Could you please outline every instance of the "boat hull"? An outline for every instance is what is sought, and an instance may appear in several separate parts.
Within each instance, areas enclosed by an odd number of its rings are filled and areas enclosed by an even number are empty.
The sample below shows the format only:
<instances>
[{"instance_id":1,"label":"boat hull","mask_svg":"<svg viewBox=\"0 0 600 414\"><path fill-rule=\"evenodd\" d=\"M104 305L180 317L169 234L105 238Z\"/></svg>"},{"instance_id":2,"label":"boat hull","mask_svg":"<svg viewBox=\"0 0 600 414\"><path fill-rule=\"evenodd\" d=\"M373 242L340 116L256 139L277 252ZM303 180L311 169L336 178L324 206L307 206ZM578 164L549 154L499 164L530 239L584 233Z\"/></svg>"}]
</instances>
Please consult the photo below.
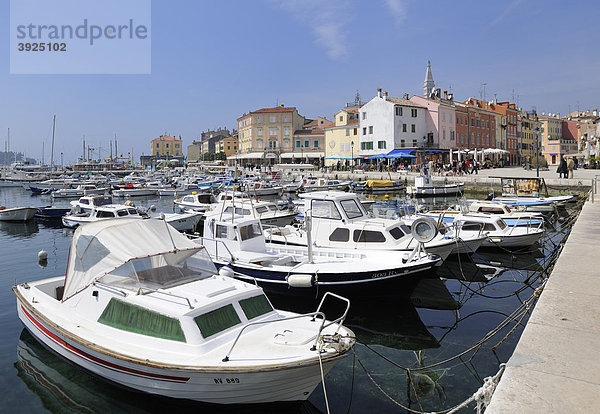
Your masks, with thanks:
<instances>
[{"instance_id":1,"label":"boat hull","mask_svg":"<svg viewBox=\"0 0 600 414\"><path fill-rule=\"evenodd\" d=\"M22 207L24 208L11 208L0 210L0 221L28 221L32 219L37 212L37 208Z\"/></svg>"},{"instance_id":2,"label":"boat hull","mask_svg":"<svg viewBox=\"0 0 600 414\"><path fill-rule=\"evenodd\" d=\"M186 399L218 404L240 404L306 400L320 382L321 378L318 359L312 360L310 364L292 366L260 367L253 369L235 369L235 355L221 368L202 368L172 367L149 361L140 361L108 352L102 352L93 345L88 346L86 341L61 330L48 320L40 315L29 303L21 301L21 296L17 294L17 306L18 316L31 334L44 345L73 364L109 381L134 390L174 398ZM325 375L342 355L322 361Z\"/></svg>"},{"instance_id":3,"label":"boat hull","mask_svg":"<svg viewBox=\"0 0 600 414\"><path fill-rule=\"evenodd\" d=\"M496 236L490 236L483 242L482 247L502 247L506 248L513 247L524 247L534 245L539 239L544 232L532 232L525 234L518 235Z\"/></svg>"},{"instance_id":4,"label":"boat hull","mask_svg":"<svg viewBox=\"0 0 600 414\"><path fill-rule=\"evenodd\" d=\"M242 264L215 260L216 267L229 266L235 273L235 277L249 283L256 283L266 291L274 293L298 296L314 296L326 292L330 292L342 295L353 296L357 294L375 296L397 296L410 290L419 279L425 276L431 276L435 263L431 263L388 269L380 271L343 272L318 272L315 285L308 287L291 287L285 278L290 274L289 270L285 271L270 270L264 267L260 268L251 265L247 266Z\"/></svg>"}]
</instances>

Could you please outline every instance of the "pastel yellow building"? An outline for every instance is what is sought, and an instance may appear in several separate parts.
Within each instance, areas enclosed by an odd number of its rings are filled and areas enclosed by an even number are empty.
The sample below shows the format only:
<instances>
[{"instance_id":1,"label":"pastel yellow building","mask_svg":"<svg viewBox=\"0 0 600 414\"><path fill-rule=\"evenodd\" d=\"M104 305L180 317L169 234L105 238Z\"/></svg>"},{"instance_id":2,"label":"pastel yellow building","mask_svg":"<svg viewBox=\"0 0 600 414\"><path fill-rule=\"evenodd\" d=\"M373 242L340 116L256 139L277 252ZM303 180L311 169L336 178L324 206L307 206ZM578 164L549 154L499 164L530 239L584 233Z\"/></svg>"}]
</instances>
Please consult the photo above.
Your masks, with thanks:
<instances>
[{"instance_id":1,"label":"pastel yellow building","mask_svg":"<svg viewBox=\"0 0 600 414\"><path fill-rule=\"evenodd\" d=\"M338 161L343 165L352 165L351 158L358 155L360 147L359 134L359 128L358 107L349 107L337 112L334 116L334 125L329 127L325 128L325 166L332 166L337 165Z\"/></svg>"},{"instance_id":2,"label":"pastel yellow building","mask_svg":"<svg viewBox=\"0 0 600 414\"><path fill-rule=\"evenodd\" d=\"M224 152L226 156L226 158L238 152L238 140L237 136L229 136L215 143L216 149L215 153Z\"/></svg>"},{"instance_id":3,"label":"pastel yellow building","mask_svg":"<svg viewBox=\"0 0 600 414\"><path fill-rule=\"evenodd\" d=\"M531 161L535 158L536 142L536 134L540 132L541 125L535 112L521 112L519 116L521 121L521 154L524 161ZM539 136L538 150L541 148L541 136ZM536 127L539 130L536 132Z\"/></svg>"},{"instance_id":4,"label":"pastel yellow building","mask_svg":"<svg viewBox=\"0 0 600 414\"><path fill-rule=\"evenodd\" d=\"M171 136L165 135L161 135L160 137L156 138L151 141L151 156L183 156L182 149L182 142L181 138L175 138Z\"/></svg>"}]
</instances>

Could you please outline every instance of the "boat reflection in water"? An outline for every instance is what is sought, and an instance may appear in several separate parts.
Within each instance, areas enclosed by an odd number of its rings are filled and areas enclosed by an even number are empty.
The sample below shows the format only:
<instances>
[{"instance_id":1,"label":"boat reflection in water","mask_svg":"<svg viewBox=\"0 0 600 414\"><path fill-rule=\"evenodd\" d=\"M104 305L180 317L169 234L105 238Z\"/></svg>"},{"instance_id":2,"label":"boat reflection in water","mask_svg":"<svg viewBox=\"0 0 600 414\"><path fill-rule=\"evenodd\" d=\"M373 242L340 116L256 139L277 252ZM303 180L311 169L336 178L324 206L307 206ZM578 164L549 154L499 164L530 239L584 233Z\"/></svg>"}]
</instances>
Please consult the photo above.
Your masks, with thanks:
<instances>
[{"instance_id":1,"label":"boat reflection in water","mask_svg":"<svg viewBox=\"0 0 600 414\"><path fill-rule=\"evenodd\" d=\"M25 222L12 222L0 221L0 232L14 238L26 238L30 237L34 234L39 232L39 228L37 223L33 219Z\"/></svg>"},{"instance_id":2,"label":"boat reflection in water","mask_svg":"<svg viewBox=\"0 0 600 414\"><path fill-rule=\"evenodd\" d=\"M96 377L87 372L72 365L39 343L27 330L23 329L19 338L17 349L18 360L14 364L18 377L40 400L45 409L53 413L75 412L80 413L125 413L130 414L156 412L173 412L186 413L206 411L212 413L269 413L284 412L308 414L320 412L309 402L261 404L240 406L240 405L227 406L206 404L192 401L173 399L141 393L119 387Z\"/></svg>"}]
</instances>

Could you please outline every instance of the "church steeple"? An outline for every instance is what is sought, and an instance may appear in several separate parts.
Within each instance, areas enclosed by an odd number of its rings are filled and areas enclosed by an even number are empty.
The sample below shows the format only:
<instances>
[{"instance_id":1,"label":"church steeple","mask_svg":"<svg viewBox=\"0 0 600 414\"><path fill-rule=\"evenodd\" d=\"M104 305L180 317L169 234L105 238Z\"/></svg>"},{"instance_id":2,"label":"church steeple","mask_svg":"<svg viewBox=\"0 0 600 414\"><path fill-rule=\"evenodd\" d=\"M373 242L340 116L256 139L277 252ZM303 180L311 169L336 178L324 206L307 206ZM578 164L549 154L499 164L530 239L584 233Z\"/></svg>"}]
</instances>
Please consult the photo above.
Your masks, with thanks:
<instances>
[{"instance_id":1,"label":"church steeple","mask_svg":"<svg viewBox=\"0 0 600 414\"><path fill-rule=\"evenodd\" d=\"M426 71L426 75L424 83L424 95L425 97L429 97L433 91L435 86L430 64L430 62L428 59L428 63Z\"/></svg>"}]
</instances>

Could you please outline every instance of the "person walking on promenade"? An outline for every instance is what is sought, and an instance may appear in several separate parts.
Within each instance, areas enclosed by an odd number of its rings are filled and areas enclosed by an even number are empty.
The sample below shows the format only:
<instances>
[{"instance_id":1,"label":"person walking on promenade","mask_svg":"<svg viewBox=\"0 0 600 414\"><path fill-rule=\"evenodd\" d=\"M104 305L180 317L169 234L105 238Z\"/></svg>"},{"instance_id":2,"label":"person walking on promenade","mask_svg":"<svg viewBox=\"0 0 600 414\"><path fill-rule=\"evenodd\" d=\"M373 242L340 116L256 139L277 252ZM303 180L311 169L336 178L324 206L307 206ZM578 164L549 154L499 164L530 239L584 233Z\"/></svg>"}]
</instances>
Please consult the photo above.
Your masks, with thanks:
<instances>
[{"instance_id":1,"label":"person walking on promenade","mask_svg":"<svg viewBox=\"0 0 600 414\"><path fill-rule=\"evenodd\" d=\"M573 178L573 174L575 163L573 159L571 157L567 163L568 174L568 178Z\"/></svg>"},{"instance_id":2,"label":"person walking on promenade","mask_svg":"<svg viewBox=\"0 0 600 414\"><path fill-rule=\"evenodd\" d=\"M567 164L563 156L561 156L559 165L557 169L557 173L559 174L559 178L567 178L568 171L567 168Z\"/></svg>"}]
</instances>

